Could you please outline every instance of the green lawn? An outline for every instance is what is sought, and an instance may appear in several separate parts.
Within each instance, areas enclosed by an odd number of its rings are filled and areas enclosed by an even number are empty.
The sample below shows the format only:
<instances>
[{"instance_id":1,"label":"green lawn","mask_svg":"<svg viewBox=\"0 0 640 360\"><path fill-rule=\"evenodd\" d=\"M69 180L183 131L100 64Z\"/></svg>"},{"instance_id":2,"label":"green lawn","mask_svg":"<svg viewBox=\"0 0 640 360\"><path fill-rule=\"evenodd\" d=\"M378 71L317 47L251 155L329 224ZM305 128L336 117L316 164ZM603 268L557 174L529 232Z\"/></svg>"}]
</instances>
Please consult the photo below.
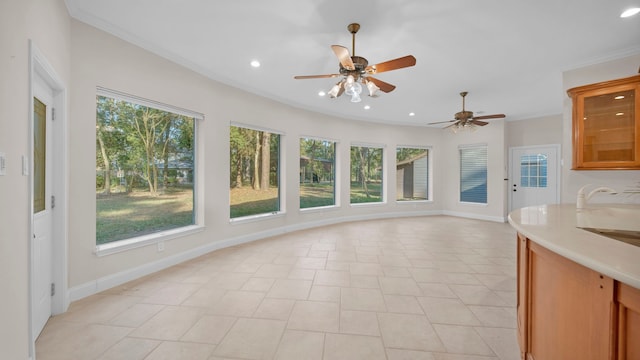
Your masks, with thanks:
<instances>
[{"instance_id":1,"label":"green lawn","mask_svg":"<svg viewBox=\"0 0 640 360\"><path fill-rule=\"evenodd\" d=\"M255 215L275 212L279 210L278 205L278 189L273 187L266 191L258 190L254 190L249 186L231 189L230 196L230 200L231 204L230 211L231 218ZM333 184L304 183L300 185L301 192L300 197L300 208L307 208L334 205Z\"/></svg>"},{"instance_id":2,"label":"green lawn","mask_svg":"<svg viewBox=\"0 0 640 360\"><path fill-rule=\"evenodd\" d=\"M230 190L230 217L234 218L246 216L276 212L279 210L278 195L278 187L272 187L267 190L255 190L250 186L246 186L241 188L234 188Z\"/></svg>"},{"instance_id":3,"label":"green lawn","mask_svg":"<svg viewBox=\"0 0 640 360\"><path fill-rule=\"evenodd\" d=\"M367 183L367 187L369 195L368 196L360 182L352 182L350 190L350 203L354 204L355 203L382 202L382 186L381 182L371 182Z\"/></svg>"},{"instance_id":4,"label":"green lawn","mask_svg":"<svg viewBox=\"0 0 640 360\"><path fill-rule=\"evenodd\" d=\"M193 224L193 193L191 189L171 188L161 195L151 197L147 191L135 191L129 194L123 193L107 195L97 195L96 243L101 244L180 227ZM278 188L273 187L265 191L255 190L249 186L241 188L235 188L230 190L230 214L232 218L277 212L279 208L278 197ZM305 183L300 185L300 208L308 208L334 205L334 184ZM351 203L382 202L381 183L368 183L369 196L364 192L359 183L351 183L350 198Z\"/></svg>"},{"instance_id":5,"label":"green lawn","mask_svg":"<svg viewBox=\"0 0 640 360\"><path fill-rule=\"evenodd\" d=\"M122 193L107 195L97 195L96 202L96 243L101 244L157 232L193 224L193 193L191 189L170 188L163 195L151 196L145 191L135 191L128 194Z\"/></svg>"},{"instance_id":6,"label":"green lawn","mask_svg":"<svg viewBox=\"0 0 640 360\"><path fill-rule=\"evenodd\" d=\"M300 209L308 208L326 206L330 206L335 204L334 197L334 185L327 183L304 183L300 185Z\"/></svg>"}]
</instances>

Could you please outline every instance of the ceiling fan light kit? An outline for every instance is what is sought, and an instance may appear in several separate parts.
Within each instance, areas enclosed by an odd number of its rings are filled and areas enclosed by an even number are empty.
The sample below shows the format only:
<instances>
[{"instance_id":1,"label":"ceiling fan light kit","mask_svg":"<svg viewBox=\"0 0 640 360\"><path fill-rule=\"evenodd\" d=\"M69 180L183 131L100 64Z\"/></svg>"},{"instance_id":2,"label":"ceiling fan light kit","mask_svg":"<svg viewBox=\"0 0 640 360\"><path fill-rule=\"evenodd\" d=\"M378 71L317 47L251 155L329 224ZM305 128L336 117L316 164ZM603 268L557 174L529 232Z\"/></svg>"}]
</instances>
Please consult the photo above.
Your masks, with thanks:
<instances>
[{"instance_id":1,"label":"ceiling fan light kit","mask_svg":"<svg viewBox=\"0 0 640 360\"><path fill-rule=\"evenodd\" d=\"M336 84L332 88L328 93L332 99L340 96L344 93L351 96L351 102L357 103L361 101L360 95L363 89L363 85L367 88L369 97L377 97L378 90L387 93L394 90L395 86L375 78L369 75L414 66L416 62L415 56L409 55L403 57L373 65L368 65L368 60L363 57L355 55L355 35L361 27L356 22L348 25L347 29L352 35L352 50L350 55L348 48L338 45L332 45L331 47L334 53L340 62L338 74L312 75L295 76L294 79L304 79L329 78L342 76L342 79Z\"/></svg>"}]
</instances>

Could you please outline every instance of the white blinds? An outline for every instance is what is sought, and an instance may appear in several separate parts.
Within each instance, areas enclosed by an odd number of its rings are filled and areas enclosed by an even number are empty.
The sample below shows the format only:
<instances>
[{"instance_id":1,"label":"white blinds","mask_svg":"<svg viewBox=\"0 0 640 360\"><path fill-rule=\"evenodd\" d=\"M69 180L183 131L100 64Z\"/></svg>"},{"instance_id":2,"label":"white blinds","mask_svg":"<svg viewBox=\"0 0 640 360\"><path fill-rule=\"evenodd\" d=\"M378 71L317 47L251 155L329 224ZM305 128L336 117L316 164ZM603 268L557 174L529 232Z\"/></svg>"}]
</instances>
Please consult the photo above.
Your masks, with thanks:
<instances>
[{"instance_id":1,"label":"white blinds","mask_svg":"<svg viewBox=\"0 0 640 360\"><path fill-rule=\"evenodd\" d=\"M460 155L460 201L465 202L487 204L487 145L481 146L465 147L459 149Z\"/></svg>"}]
</instances>

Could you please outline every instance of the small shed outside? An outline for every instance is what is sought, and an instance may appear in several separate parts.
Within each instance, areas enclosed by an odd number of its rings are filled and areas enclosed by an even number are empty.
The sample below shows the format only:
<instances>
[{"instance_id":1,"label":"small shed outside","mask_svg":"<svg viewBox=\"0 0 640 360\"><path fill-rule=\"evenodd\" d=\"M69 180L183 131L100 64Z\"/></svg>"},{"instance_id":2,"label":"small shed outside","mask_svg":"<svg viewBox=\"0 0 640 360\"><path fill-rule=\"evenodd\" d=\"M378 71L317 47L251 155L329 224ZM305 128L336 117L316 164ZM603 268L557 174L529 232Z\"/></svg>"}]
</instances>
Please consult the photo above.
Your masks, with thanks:
<instances>
[{"instance_id":1,"label":"small shed outside","mask_svg":"<svg viewBox=\"0 0 640 360\"><path fill-rule=\"evenodd\" d=\"M425 151L424 153L397 163L396 182L396 189L397 199L400 200L420 199L425 200L427 199L428 179L428 152Z\"/></svg>"}]
</instances>

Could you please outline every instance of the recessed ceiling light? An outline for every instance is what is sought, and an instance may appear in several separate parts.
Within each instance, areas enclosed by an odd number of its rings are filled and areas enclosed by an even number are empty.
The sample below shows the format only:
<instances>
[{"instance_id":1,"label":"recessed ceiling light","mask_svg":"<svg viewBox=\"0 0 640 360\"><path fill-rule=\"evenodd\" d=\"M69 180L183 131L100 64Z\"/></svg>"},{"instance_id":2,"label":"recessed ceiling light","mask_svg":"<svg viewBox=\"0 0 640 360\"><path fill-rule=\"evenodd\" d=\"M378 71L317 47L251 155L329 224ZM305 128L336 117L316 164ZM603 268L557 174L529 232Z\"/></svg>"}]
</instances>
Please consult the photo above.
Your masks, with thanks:
<instances>
[{"instance_id":1,"label":"recessed ceiling light","mask_svg":"<svg viewBox=\"0 0 640 360\"><path fill-rule=\"evenodd\" d=\"M321 91L318 92L318 95L322 97L326 95L326 92L321 90Z\"/></svg>"},{"instance_id":2,"label":"recessed ceiling light","mask_svg":"<svg viewBox=\"0 0 640 360\"><path fill-rule=\"evenodd\" d=\"M622 95L620 95L613 98L617 100L623 99L626 97Z\"/></svg>"},{"instance_id":3,"label":"recessed ceiling light","mask_svg":"<svg viewBox=\"0 0 640 360\"><path fill-rule=\"evenodd\" d=\"M251 63L250 63L252 67L257 68L261 66L260 62L257 60L252 60Z\"/></svg>"},{"instance_id":4,"label":"recessed ceiling light","mask_svg":"<svg viewBox=\"0 0 640 360\"><path fill-rule=\"evenodd\" d=\"M410 112L409 115L410 116L415 116L415 113L414 112Z\"/></svg>"},{"instance_id":5,"label":"recessed ceiling light","mask_svg":"<svg viewBox=\"0 0 640 360\"><path fill-rule=\"evenodd\" d=\"M369 110L371 108L370 105L365 105L364 108L365 110Z\"/></svg>"},{"instance_id":6,"label":"recessed ceiling light","mask_svg":"<svg viewBox=\"0 0 640 360\"><path fill-rule=\"evenodd\" d=\"M624 11L620 16L621 18L625 18L633 16L639 13L640 13L640 8L636 8L638 7L634 8L631 8Z\"/></svg>"}]
</instances>

